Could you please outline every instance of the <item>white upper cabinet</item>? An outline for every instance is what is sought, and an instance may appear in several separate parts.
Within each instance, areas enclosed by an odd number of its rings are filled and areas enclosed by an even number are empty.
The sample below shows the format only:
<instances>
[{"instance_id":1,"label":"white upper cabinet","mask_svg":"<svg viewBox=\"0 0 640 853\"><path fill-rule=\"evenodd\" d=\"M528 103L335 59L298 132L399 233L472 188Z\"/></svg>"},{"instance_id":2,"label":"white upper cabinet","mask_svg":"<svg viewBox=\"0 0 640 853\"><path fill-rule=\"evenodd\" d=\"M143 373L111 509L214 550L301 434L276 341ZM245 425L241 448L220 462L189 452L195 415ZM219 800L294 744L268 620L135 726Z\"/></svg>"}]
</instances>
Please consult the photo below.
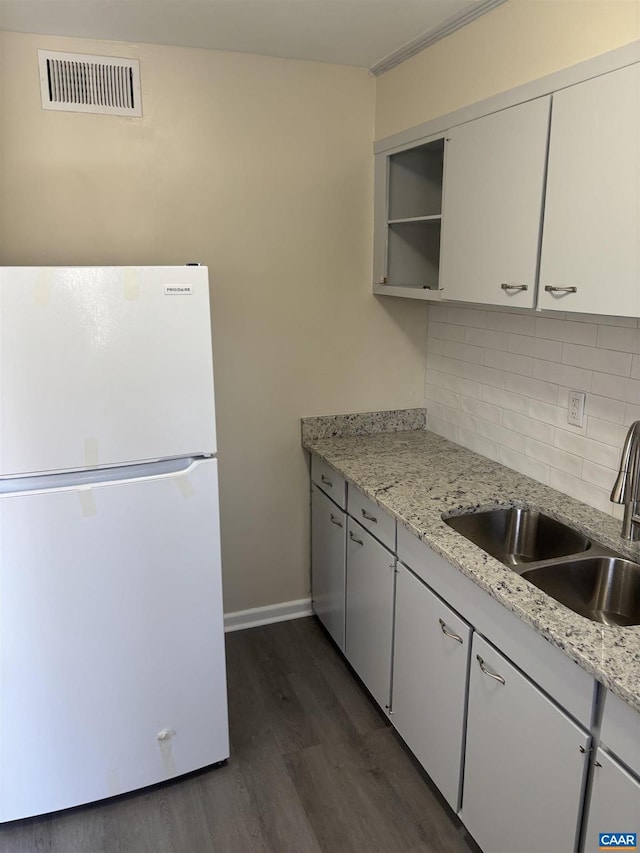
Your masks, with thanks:
<instances>
[{"instance_id":1,"label":"white upper cabinet","mask_svg":"<svg viewBox=\"0 0 640 853\"><path fill-rule=\"evenodd\" d=\"M442 238L440 266L440 285L444 299L526 308L534 307L536 276L543 197L550 108L551 98L546 96L469 122L451 129L447 138L443 187Z\"/></svg>"},{"instance_id":2,"label":"white upper cabinet","mask_svg":"<svg viewBox=\"0 0 640 853\"><path fill-rule=\"evenodd\" d=\"M439 269L444 138L440 136L389 154L385 153L377 155L375 165L375 184L374 293L428 299L439 298Z\"/></svg>"},{"instance_id":3,"label":"white upper cabinet","mask_svg":"<svg viewBox=\"0 0 640 853\"><path fill-rule=\"evenodd\" d=\"M554 93L541 262L539 308L640 317L640 65L634 64Z\"/></svg>"}]
</instances>

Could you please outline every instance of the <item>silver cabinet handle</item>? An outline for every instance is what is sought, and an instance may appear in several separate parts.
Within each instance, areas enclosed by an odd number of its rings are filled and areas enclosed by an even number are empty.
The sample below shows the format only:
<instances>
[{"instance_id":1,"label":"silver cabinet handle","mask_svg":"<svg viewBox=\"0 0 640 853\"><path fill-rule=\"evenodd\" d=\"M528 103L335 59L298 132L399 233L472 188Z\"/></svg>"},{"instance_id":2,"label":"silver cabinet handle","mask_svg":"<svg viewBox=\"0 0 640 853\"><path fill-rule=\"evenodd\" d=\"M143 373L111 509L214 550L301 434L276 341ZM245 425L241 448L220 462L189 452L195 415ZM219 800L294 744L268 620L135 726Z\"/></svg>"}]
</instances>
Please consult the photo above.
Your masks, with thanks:
<instances>
[{"instance_id":1,"label":"silver cabinet handle","mask_svg":"<svg viewBox=\"0 0 640 853\"><path fill-rule=\"evenodd\" d=\"M502 283L500 288L506 291L528 291L528 285L522 284L514 284Z\"/></svg>"},{"instance_id":2,"label":"silver cabinet handle","mask_svg":"<svg viewBox=\"0 0 640 853\"><path fill-rule=\"evenodd\" d=\"M456 634L451 632L447 628L446 624L440 617L439 622L442 632L444 635L453 639L463 645L463 638Z\"/></svg>"},{"instance_id":3,"label":"silver cabinet handle","mask_svg":"<svg viewBox=\"0 0 640 853\"><path fill-rule=\"evenodd\" d=\"M361 539L358 538L354 535L352 530L350 530L349 533L350 539L363 547L364 543Z\"/></svg>"},{"instance_id":4,"label":"silver cabinet handle","mask_svg":"<svg viewBox=\"0 0 640 853\"><path fill-rule=\"evenodd\" d=\"M333 486L333 482L326 478L324 474L321 474L321 482L331 487Z\"/></svg>"},{"instance_id":5,"label":"silver cabinet handle","mask_svg":"<svg viewBox=\"0 0 640 853\"><path fill-rule=\"evenodd\" d=\"M361 508L361 511L362 515L365 519L375 523L377 523L377 518L374 516L370 514L363 508Z\"/></svg>"},{"instance_id":6,"label":"silver cabinet handle","mask_svg":"<svg viewBox=\"0 0 640 853\"><path fill-rule=\"evenodd\" d=\"M497 674L492 672L485 667L483 658L479 654L476 657L482 672L491 678L499 682L504 685L506 684L505 679L501 676Z\"/></svg>"},{"instance_id":7,"label":"silver cabinet handle","mask_svg":"<svg viewBox=\"0 0 640 853\"><path fill-rule=\"evenodd\" d=\"M332 523L341 528L343 527L343 525L333 513L330 514L330 519Z\"/></svg>"},{"instance_id":8,"label":"silver cabinet handle","mask_svg":"<svg viewBox=\"0 0 640 853\"><path fill-rule=\"evenodd\" d=\"M577 286L571 286L564 287L548 285L544 288L546 292L555 293L577 293Z\"/></svg>"}]
</instances>

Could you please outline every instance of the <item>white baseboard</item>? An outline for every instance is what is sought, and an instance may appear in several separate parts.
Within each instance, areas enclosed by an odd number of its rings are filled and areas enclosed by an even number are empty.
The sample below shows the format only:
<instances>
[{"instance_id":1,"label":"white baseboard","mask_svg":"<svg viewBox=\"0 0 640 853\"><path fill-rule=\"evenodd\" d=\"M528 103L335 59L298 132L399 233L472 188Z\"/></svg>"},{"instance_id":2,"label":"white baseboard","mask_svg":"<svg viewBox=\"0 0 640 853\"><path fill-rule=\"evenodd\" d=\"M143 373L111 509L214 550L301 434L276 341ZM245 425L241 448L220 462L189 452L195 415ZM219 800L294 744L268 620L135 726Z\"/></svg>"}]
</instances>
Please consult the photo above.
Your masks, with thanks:
<instances>
[{"instance_id":1,"label":"white baseboard","mask_svg":"<svg viewBox=\"0 0 640 853\"><path fill-rule=\"evenodd\" d=\"M292 601L224 614L224 632L230 632L303 617L312 615L311 598Z\"/></svg>"}]
</instances>

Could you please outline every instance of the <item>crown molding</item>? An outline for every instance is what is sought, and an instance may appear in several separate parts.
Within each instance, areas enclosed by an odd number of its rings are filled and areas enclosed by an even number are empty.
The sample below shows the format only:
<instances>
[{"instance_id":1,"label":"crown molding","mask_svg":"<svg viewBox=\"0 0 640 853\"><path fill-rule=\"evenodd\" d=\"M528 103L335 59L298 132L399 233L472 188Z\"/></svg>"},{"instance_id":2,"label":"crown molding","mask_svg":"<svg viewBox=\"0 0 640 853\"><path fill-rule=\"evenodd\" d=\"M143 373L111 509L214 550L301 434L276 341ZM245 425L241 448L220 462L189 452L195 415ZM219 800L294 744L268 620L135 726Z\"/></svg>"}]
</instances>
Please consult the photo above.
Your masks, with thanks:
<instances>
[{"instance_id":1,"label":"crown molding","mask_svg":"<svg viewBox=\"0 0 640 853\"><path fill-rule=\"evenodd\" d=\"M473 6L449 17L438 26L428 31L382 59L373 65L369 70L373 75L378 76L390 70L438 41L470 23L503 3L507 0L481 0Z\"/></svg>"}]
</instances>

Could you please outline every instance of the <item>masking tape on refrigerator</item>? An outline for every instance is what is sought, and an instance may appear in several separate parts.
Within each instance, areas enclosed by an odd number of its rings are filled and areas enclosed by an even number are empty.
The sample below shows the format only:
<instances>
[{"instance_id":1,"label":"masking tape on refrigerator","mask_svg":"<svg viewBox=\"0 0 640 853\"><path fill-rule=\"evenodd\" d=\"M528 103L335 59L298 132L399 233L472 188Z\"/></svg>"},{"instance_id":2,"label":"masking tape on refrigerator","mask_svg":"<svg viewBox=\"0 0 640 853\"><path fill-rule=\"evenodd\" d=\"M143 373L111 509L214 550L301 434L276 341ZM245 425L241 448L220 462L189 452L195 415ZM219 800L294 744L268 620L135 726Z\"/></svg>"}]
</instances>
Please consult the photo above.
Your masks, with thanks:
<instances>
[{"instance_id":1,"label":"masking tape on refrigerator","mask_svg":"<svg viewBox=\"0 0 640 853\"><path fill-rule=\"evenodd\" d=\"M165 729L158 733L157 738L158 740L165 777L168 778L175 776L177 772L173 756L171 740L175 732L169 729Z\"/></svg>"},{"instance_id":2,"label":"masking tape on refrigerator","mask_svg":"<svg viewBox=\"0 0 640 853\"><path fill-rule=\"evenodd\" d=\"M123 270L123 293L125 300L134 301L139 298L139 289L137 272L135 269L127 268Z\"/></svg>"},{"instance_id":3,"label":"masking tape on refrigerator","mask_svg":"<svg viewBox=\"0 0 640 853\"><path fill-rule=\"evenodd\" d=\"M49 304L53 275L53 269L44 268L39 271L35 284L34 291L34 305L41 307L45 307Z\"/></svg>"},{"instance_id":4,"label":"masking tape on refrigerator","mask_svg":"<svg viewBox=\"0 0 640 853\"><path fill-rule=\"evenodd\" d=\"M194 487L191 482L187 476L177 476L174 481L179 490L182 494L184 498L188 498L192 497L195 493Z\"/></svg>"}]
</instances>

